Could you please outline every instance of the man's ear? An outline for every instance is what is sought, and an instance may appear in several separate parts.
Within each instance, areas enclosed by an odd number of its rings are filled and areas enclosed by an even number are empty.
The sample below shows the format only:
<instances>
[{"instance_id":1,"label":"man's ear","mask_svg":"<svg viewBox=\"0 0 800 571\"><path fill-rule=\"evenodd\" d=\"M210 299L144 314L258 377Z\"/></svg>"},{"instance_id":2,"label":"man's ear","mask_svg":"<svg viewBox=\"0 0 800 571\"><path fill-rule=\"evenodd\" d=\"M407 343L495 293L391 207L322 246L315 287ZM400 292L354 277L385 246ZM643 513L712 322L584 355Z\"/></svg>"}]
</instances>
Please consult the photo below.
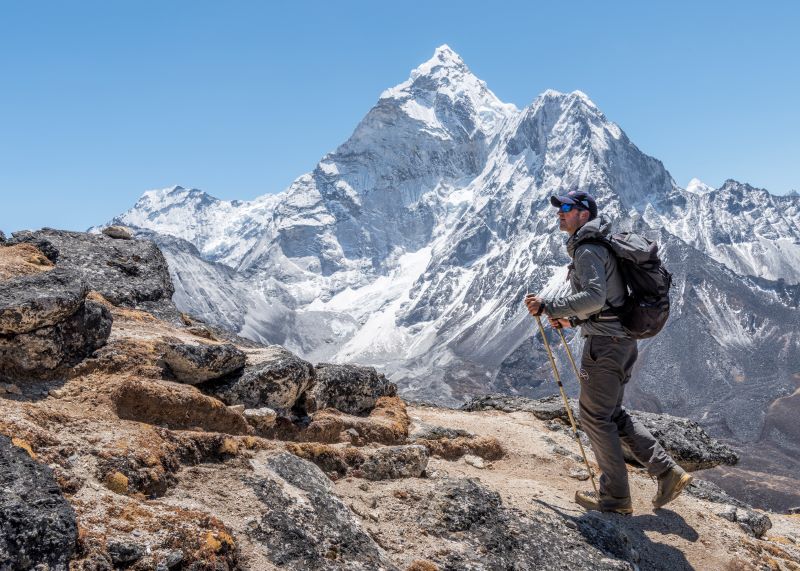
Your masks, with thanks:
<instances>
[{"instance_id":1,"label":"man's ear","mask_svg":"<svg viewBox=\"0 0 800 571\"><path fill-rule=\"evenodd\" d=\"M580 216L583 223L588 222L591 216L590 212L586 210L580 210Z\"/></svg>"}]
</instances>

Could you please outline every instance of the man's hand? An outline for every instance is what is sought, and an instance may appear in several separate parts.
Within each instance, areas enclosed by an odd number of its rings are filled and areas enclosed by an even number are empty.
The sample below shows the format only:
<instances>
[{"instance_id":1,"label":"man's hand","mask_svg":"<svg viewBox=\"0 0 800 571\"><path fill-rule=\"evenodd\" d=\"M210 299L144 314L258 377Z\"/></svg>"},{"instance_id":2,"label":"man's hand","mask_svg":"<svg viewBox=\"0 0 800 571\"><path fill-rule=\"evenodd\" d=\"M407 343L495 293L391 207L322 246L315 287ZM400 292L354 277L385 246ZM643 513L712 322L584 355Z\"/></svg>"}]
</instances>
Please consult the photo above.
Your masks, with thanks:
<instances>
[{"instance_id":1,"label":"man's hand","mask_svg":"<svg viewBox=\"0 0 800 571\"><path fill-rule=\"evenodd\" d=\"M549 317L548 319L551 326L556 329L567 328L571 327L569 319L561 318L555 318Z\"/></svg>"},{"instance_id":2,"label":"man's hand","mask_svg":"<svg viewBox=\"0 0 800 571\"><path fill-rule=\"evenodd\" d=\"M541 307L543 303L542 299L534 294L527 294L525 297L524 302L527 308L531 315L536 316L541 315Z\"/></svg>"}]
</instances>

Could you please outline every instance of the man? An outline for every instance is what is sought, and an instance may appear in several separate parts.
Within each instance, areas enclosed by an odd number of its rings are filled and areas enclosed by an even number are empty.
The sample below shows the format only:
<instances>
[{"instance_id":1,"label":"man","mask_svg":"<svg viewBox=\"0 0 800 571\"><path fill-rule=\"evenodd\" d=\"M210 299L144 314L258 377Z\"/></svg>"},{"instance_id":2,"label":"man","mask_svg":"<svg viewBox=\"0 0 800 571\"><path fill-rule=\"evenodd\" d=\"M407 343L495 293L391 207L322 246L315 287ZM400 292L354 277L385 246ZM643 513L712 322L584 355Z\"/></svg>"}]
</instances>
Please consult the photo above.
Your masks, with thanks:
<instances>
[{"instance_id":1,"label":"man","mask_svg":"<svg viewBox=\"0 0 800 571\"><path fill-rule=\"evenodd\" d=\"M586 509L631 514L632 508L627 471L623 456L621 440L627 444L640 463L647 467L649 473L658 478L658 491L652 501L656 509L675 499L692 479L664 450L650 432L631 416L622 405L625 385L630 379L632 369L638 355L637 341L629 336L617 317L608 309L624 305L627 289L617 266L616 258L603 245L581 242L587 239L600 239L609 234L610 224L605 217L597 218L597 206L593 196L581 191L571 191L565 195L551 197L551 204L558 209L559 229L569 234L566 246L573 263L569 266L569 278L573 293L565 297L547 299L531 294L525 297L526 308L535 316L546 313L552 326L559 328L580 325L584 343L581 365L581 387L579 401L581 423L590 440L601 472L599 493L578 491L574 500Z\"/></svg>"}]
</instances>

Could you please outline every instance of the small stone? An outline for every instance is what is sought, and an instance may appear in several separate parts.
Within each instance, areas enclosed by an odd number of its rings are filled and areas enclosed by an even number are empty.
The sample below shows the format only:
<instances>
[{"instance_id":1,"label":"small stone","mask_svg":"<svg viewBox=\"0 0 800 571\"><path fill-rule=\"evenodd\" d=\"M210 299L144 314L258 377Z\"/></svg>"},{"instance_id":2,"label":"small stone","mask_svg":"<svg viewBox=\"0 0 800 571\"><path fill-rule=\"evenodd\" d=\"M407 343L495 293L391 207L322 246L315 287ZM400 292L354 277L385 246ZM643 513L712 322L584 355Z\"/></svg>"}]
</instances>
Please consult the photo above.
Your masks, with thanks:
<instances>
[{"instance_id":1,"label":"small stone","mask_svg":"<svg viewBox=\"0 0 800 571\"><path fill-rule=\"evenodd\" d=\"M0 383L0 394L4 394L4 393L17 395L21 395L22 393L21 389L15 384L9 383Z\"/></svg>"},{"instance_id":2,"label":"small stone","mask_svg":"<svg viewBox=\"0 0 800 571\"><path fill-rule=\"evenodd\" d=\"M590 475L586 469L580 468L572 468L569 472L569 477L582 481L589 479Z\"/></svg>"},{"instance_id":3,"label":"small stone","mask_svg":"<svg viewBox=\"0 0 800 571\"><path fill-rule=\"evenodd\" d=\"M263 431L269 429L275 424L277 417L276 411L267 407L263 407L255 409L245 409L243 405L233 405L236 406L241 406L244 410L242 414L250 425L257 430Z\"/></svg>"},{"instance_id":4,"label":"small stone","mask_svg":"<svg viewBox=\"0 0 800 571\"><path fill-rule=\"evenodd\" d=\"M108 226L101 231L105 235L111 238L116 239L131 240L133 237L133 233L127 228L123 226L116 225L112 226Z\"/></svg>"},{"instance_id":5,"label":"small stone","mask_svg":"<svg viewBox=\"0 0 800 571\"><path fill-rule=\"evenodd\" d=\"M566 528L567 527L571 529L578 529L578 526L573 520L569 519L565 521Z\"/></svg>"},{"instance_id":6,"label":"small stone","mask_svg":"<svg viewBox=\"0 0 800 571\"><path fill-rule=\"evenodd\" d=\"M231 411L237 412L244 413L245 409L244 405L237 404L239 405L233 405L228 407Z\"/></svg>"},{"instance_id":7,"label":"small stone","mask_svg":"<svg viewBox=\"0 0 800 571\"><path fill-rule=\"evenodd\" d=\"M363 482L357 487L363 491L369 491L370 487L368 486L370 485L365 482Z\"/></svg>"},{"instance_id":8,"label":"small stone","mask_svg":"<svg viewBox=\"0 0 800 571\"><path fill-rule=\"evenodd\" d=\"M122 542L109 542L107 548L108 553L111 557L113 563L117 566L121 566L126 567L139 560L145 555L145 551L144 547L136 543Z\"/></svg>"},{"instance_id":9,"label":"small stone","mask_svg":"<svg viewBox=\"0 0 800 571\"><path fill-rule=\"evenodd\" d=\"M468 454L464 456L464 461L468 464L479 469L484 469L486 466L485 461L481 458L477 456Z\"/></svg>"}]
</instances>

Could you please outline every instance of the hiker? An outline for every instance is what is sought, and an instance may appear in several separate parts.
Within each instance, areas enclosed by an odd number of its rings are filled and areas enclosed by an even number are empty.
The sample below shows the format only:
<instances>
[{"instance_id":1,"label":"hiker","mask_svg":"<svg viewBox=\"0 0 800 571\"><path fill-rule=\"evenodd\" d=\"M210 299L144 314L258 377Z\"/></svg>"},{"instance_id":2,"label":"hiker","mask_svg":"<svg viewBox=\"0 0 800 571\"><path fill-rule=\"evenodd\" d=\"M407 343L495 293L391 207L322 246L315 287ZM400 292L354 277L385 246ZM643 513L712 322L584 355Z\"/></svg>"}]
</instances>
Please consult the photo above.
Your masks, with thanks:
<instances>
[{"instance_id":1,"label":"hiker","mask_svg":"<svg viewBox=\"0 0 800 571\"><path fill-rule=\"evenodd\" d=\"M601 471L599 493L576 491L575 501L585 509L631 514L632 508L627 471L623 456L622 441L626 443L636 458L658 481L658 490L652 502L657 509L676 498L692 479L667 453L647 429L629 414L622 405L625 385L630 380L631 372L638 355L637 340L631 337L611 308L624 306L628 291L614 255L604 246L596 243L580 243L588 239L603 239L611 232L608 218L597 215L597 204L591 195L582 191L570 191L566 195L550 197L551 204L558 209L559 229L569 234L566 246L572 261L569 267L569 279L573 293L563 297L545 299L533 294L526 295L525 304L534 317L545 313L554 328L580 326L584 342L581 364L581 383L579 405L582 427L588 436Z\"/></svg>"}]
</instances>

